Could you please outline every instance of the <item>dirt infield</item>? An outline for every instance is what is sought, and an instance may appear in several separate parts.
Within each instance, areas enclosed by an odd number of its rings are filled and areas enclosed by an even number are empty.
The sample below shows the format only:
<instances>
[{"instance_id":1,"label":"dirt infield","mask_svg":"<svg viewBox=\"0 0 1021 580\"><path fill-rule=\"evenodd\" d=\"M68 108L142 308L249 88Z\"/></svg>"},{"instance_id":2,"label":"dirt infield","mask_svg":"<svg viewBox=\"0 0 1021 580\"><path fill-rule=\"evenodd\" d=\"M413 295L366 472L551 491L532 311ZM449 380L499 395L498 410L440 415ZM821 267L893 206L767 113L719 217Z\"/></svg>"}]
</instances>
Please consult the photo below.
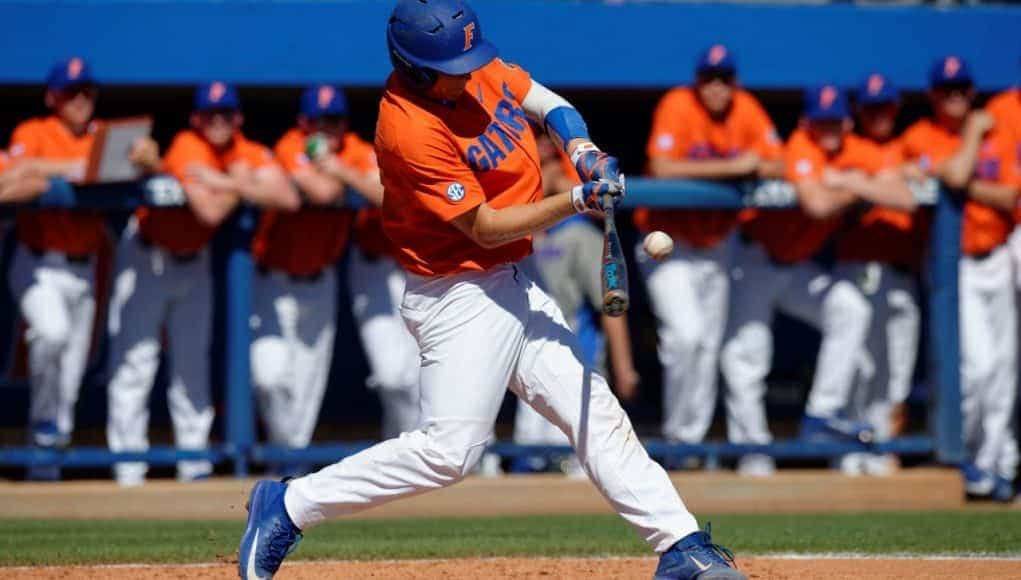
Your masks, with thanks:
<instances>
[{"instance_id":1,"label":"dirt infield","mask_svg":"<svg viewBox=\"0 0 1021 580\"><path fill-rule=\"evenodd\" d=\"M730 472L674 473L671 478L690 509L696 513L783 513L830 511L917 511L958 509L963 507L963 488L959 474L951 469L912 469L884 478L845 477L832 470L790 470L769 478L743 478ZM243 505L253 482L233 479L220 479L196 484L181 484L171 481L154 481L137 488L119 488L111 482L71 482L50 484L0 483L0 518L119 519L244 519ZM353 516L360 518L585 514L612 513L611 508L590 482L556 475L514 476L489 479L473 477L456 486L393 503Z\"/></svg>"},{"instance_id":2,"label":"dirt infield","mask_svg":"<svg viewBox=\"0 0 1021 580\"><path fill-rule=\"evenodd\" d=\"M549 579L567 580L634 579L649 580L655 567L655 559L493 558L485 559L366 562L288 562L276 577L280 579L322 580L337 578L368 578L382 580L411 580L422 579L465 580L482 578ZM741 569L752 579L896 579L913 578L938 579L1021 578L1021 560L938 559L802 559L747 558L741 561ZM237 578L237 570L234 564L195 566L136 566L13 568L4 569L5 578L20 580L94 579L115 580L164 580L172 578L188 578L204 580Z\"/></svg>"}]
</instances>

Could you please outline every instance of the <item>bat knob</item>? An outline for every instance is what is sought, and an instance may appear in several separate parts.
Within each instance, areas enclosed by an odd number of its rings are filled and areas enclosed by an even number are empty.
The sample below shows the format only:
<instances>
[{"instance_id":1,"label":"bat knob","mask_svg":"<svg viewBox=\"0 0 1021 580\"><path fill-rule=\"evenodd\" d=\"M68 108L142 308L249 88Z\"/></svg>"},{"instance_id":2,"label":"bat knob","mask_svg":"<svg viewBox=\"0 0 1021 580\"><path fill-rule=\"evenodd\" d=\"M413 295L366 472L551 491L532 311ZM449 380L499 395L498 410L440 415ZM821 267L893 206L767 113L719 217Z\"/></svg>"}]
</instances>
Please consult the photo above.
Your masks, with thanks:
<instances>
[{"instance_id":1,"label":"bat knob","mask_svg":"<svg viewBox=\"0 0 1021 580\"><path fill-rule=\"evenodd\" d=\"M619 291L611 291L604 296L603 309L603 313L609 316L618 317L624 314L628 310L629 300L627 294Z\"/></svg>"}]
</instances>

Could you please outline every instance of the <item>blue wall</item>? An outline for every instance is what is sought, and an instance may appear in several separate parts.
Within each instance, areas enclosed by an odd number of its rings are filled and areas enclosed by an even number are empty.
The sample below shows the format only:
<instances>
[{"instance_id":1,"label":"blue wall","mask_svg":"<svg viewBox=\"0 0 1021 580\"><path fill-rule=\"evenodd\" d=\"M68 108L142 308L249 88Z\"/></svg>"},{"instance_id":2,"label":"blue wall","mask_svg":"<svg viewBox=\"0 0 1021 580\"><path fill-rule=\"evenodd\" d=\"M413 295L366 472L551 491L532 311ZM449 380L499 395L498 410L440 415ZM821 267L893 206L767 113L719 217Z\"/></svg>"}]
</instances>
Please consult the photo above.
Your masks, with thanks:
<instances>
[{"instance_id":1,"label":"blue wall","mask_svg":"<svg viewBox=\"0 0 1021 580\"><path fill-rule=\"evenodd\" d=\"M1006 7L939 9L921 7L787 6L647 2L626 4L553 0L475 0L485 31L508 59L519 62L547 85L579 87L661 87L688 80L694 54L708 44L722 40L737 52L745 84L754 88L793 88L828 80L850 85L877 66L906 88L922 89L929 64L938 54L955 53L969 60L981 88L998 89L1014 84L1021 75L1021 9ZM33 84L41 82L47 68L56 60L76 53L93 61L95 73L111 84L188 84L217 77L250 85L299 85L323 80L363 86L380 86L388 71L383 30L391 2L366 0L222 1L0 0L0 83Z\"/></svg>"}]
</instances>

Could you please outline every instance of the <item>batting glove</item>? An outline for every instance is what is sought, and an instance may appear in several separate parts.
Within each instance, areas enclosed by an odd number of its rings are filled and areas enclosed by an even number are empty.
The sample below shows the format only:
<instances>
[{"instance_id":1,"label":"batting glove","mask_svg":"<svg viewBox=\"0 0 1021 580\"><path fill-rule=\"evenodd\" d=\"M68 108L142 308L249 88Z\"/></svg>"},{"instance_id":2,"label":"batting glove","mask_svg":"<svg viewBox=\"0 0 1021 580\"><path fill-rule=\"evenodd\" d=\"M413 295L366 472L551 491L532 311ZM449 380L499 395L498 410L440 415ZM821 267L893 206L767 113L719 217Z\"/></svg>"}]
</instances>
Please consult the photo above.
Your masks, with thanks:
<instances>
[{"instance_id":1,"label":"batting glove","mask_svg":"<svg viewBox=\"0 0 1021 580\"><path fill-rule=\"evenodd\" d=\"M572 153L571 159L579 175L583 182L593 182L601 180L617 182L621 181L621 174L619 168L619 160L601 151L593 143L585 143L576 147Z\"/></svg>"},{"instance_id":2,"label":"batting glove","mask_svg":"<svg viewBox=\"0 0 1021 580\"><path fill-rule=\"evenodd\" d=\"M620 181L609 181L603 180L587 182L573 187L571 191L571 202L578 213L589 211L603 212L608 208L604 201L605 196L610 195L614 207L625 196L624 175L620 175Z\"/></svg>"}]
</instances>

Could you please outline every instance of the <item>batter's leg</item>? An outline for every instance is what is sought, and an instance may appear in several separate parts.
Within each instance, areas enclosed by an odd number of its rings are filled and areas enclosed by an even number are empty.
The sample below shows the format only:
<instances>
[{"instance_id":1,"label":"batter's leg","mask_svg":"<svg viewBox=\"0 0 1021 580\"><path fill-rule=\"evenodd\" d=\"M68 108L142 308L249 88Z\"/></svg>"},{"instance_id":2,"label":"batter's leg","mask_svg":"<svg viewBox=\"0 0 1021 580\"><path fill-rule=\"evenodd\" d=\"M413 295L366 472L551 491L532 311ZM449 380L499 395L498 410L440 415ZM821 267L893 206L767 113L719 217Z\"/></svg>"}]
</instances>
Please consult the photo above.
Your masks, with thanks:
<instances>
[{"instance_id":1,"label":"batter's leg","mask_svg":"<svg viewBox=\"0 0 1021 580\"><path fill-rule=\"evenodd\" d=\"M164 272L162 256L156 255L158 251L142 247L137 240L134 226L129 226L118 245L117 263L108 315L109 356L108 362L111 378L108 388L108 409L107 438L110 449L115 452L148 450L149 446L147 434L150 414L149 399L159 364L161 347L160 332L169 300L168 288L163 277L156 274ZM141 462L121 462L114 466L115 480L122 485L138 485L144 481L147 465Z\"/></svg>"},{"instance_id":2,"label":"batter's leg","mask_svg":"<svg viewBox=\"0 0 1021 580\"><path fill-rule=\"evenodd\" d=\"M188 285L190 289L175 300L167 322L169 341L170 384L168 390L168 405L173 424L176 444L180 449L203 450L207 448L214 415L210 385L210 357L212 326L212 305L213 291L208 250L204 250L198 258L188 263L174 266L167 274L173 273L177 284ZM192 481L208 477L212 472L212 464L207 460L177 462L177 476L180 481Z\"/></svg>"},{"instance_id":3,"label":"batter's leg","mask_svg":"<svg viewBox=\"0 0 1021 580\"><path fill-rule=\"evenodd\" d=\"M633 429L629 419L601 376L587 368L580 362L580 350L558 306L534 283L528 290L530 310L527 326L527 341L520 358L512 388L518 396L563 431L570 440L585 471L611 504L657 552L664 552L680 539L698 529L696 520L685 507L664 470L649 457Z\"/></svg>"},{"instance_id":4,"label":"batter's leg","mask_svg":"<svg viewBox=\"0 0 1021 580\"><path fill-rule=\"evenodd\" d=\"M523 318L527 315L527 299L509 269L428 283L406 295L403 312L422 349L421 389L423 419L420 428L379 444L317 472L290 482L285 497L286 509L295 526L304 530L331 517L353 513L402 498L447 486L462 480L480 459L492 436L492 427L524 342Z\"/></svg>"}]
</instances>

